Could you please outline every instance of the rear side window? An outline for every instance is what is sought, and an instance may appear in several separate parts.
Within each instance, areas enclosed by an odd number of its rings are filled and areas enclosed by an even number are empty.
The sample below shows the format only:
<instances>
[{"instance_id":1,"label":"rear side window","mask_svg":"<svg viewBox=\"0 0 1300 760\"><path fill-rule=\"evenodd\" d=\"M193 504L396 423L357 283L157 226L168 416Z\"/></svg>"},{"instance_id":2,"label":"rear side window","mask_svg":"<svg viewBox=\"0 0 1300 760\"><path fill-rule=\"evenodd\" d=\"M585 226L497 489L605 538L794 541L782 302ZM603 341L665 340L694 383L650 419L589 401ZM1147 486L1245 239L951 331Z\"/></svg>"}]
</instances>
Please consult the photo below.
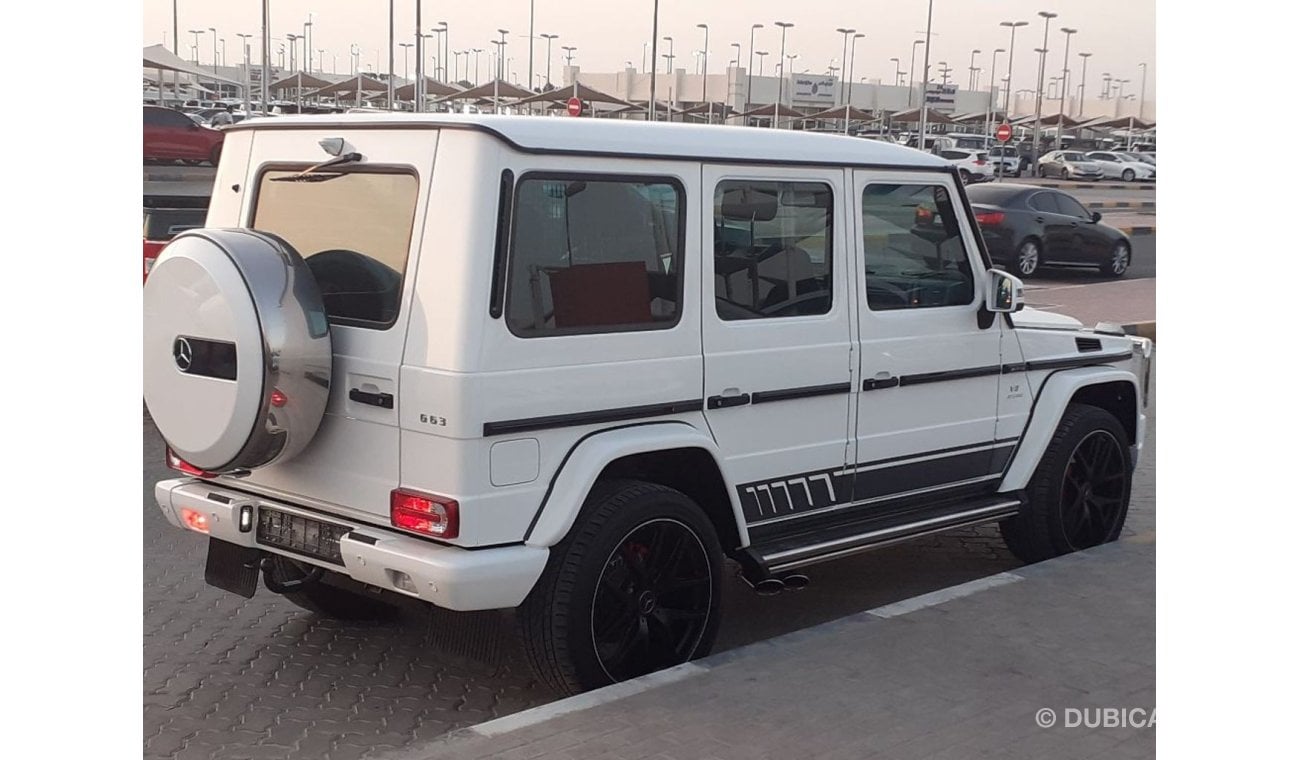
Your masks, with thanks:
<instances>
[{"instance_id":1,"label":"rear side window","mask_svg":"<svg viewBox=\"0 0 1300 760\"><path fill-rule=\"evenodd\" d=\"M719 181L714 194L714 247L715 307L722 320L740 320L827 314L832 306L832 188L825 183L752 180Z\"/></svg>"},{"instance_id":2,"label":"rear side window","mask_svg":"<svg viewBox=\"0 0 1300 760\"><path fill-rule=\"evenodd\" d=\"M508 327L516 336L525 337L669 328L678 322L682 293L683 190L675 180L659 178L631 178L584 175L525 175L516 186L505 313Z\"/></svg>"},{"instance_id":3,"label":"rear side window","mask_svg":"<svg viewBox=\"0 0 1300 760\"><path fill-rule=\"evenodd\" d=\"M304 257L321 290L326 310L332 322L360 327L382 329L393 325L398 315L403 278L409 252L419 183L415 173L366 171L321 171L296 180L299 170L266 170L260 179L252 221L253 228L280 236Z\"/></svg>"},{"instance_id":4,"label":"rear side window","mask_svg":"<svg viewBox=\"0 0 1300 760\"><path fill-rule=\"evenodd\" d=\"M1039 192L1029 199L1028 204L1032 209L1043 212L1052 213L1061 213L1061 210L1054 195L1049 192Z\"/></svg>"},{"instance_id":5,"label":"rear side window","mask_svg":"<svg viewBox=\"0 0 1300 760\"><path fill-rule=\"evenodd\" d=\"M974 297L974 280L969 256L963 241L953 202L947 189L936 184L868 184L863 195L863 234L866 290L868 307L876 311L938 307L970 304Z\"/></svg>"}]
</instances>

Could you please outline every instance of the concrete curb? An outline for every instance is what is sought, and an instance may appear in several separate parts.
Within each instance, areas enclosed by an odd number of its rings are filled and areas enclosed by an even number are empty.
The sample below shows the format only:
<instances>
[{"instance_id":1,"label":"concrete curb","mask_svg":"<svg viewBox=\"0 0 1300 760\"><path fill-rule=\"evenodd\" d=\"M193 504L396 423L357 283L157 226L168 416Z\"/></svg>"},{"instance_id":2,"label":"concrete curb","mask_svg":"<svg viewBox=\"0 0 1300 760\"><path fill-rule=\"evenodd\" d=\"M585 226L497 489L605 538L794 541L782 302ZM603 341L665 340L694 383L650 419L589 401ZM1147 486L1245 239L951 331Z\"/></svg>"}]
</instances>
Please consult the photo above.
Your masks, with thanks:
<instances>
[{"instance_id":1,"label":"concrete curb","mask_svg":"<svg viewBox=\"0 0 1300 760\"><path fill-rule=\"evenodd\" d=\"M817 625L753 643L633 679L562 699L495 719L449 732L418 747L410 747L380 755L375 760L421 760L430 754L464 742L498 736L566 715L613 702L706 673L715 668L749 657L764 658L789 643L806 640L832 630L898 617L1009 584L1018 583L1046 566L1074 555L1067 555L1038 565L1019 568L1014 572L1002 572L849 615Z\"/></svg>"},{"instance_id":2,"label":"concrete curb","mask_svg":"<svg viewBox=\"0 0 1300 760\"><path fill-rule=\"evenodd\" d=\"M1088 209L1156 209L1156 202L1152 201L1099 201L1086 204Z\"/></svg>"},{"instance_id":3,"label":"concrete curb","mask_svg":"<svg viewBox=\"0 0 1300 760\"><path fill-rule=\"evenodd\" d=\"M1089 182L1036 182L1030 181L1025 183L1037 186L1056 189L1096 189L1119 190L1155 190L1157 186L1153 183L1104 184Z\"/></svg>"},{"instance_id":4,"label":"concrete curb","mask_svg":"<svg viewBox=\"0 0 1300 760\"><path fill-rule=\"evenodd\" d=\"M1147 338L1155 342L1156 340L1156 321L1153 320L1123 325L1122 327L1127 334Z\"/></svg>"}]
</instances>

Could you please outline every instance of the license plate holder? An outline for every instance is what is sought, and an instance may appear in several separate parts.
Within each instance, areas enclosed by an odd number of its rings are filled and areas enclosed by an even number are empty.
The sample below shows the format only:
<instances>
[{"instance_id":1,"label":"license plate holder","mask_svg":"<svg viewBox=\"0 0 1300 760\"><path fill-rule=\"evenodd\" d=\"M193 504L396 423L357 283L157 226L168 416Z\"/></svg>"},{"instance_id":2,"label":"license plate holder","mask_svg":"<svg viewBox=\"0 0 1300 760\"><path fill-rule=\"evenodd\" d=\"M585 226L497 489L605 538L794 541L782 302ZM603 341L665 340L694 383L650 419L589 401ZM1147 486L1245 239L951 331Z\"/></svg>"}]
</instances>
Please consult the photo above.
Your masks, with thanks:
<instances>
[{"instance_id":1,"label":"license plate holder","mask_svg":"<svg viewBox=\"0 0 1300 760\"><path fill-rule=\"evenodd\" d=\"M343 562L339 540L352 528L337 524L263 506L258 508L256 536L257 543L264 546L341 566Z\"/></svg>"},{"instance_id":2,"label":"license plate holder","mask_svg":"<svg viewBox=\"0 0 1300 760\"><path fill-rule=\"evenodd\" d=\"M257 548L241 546L214 538L210 538L204 577L208 585L251 599L255 594L258 583L259 565L263 552Z\"/></svg>"}]
</instances>

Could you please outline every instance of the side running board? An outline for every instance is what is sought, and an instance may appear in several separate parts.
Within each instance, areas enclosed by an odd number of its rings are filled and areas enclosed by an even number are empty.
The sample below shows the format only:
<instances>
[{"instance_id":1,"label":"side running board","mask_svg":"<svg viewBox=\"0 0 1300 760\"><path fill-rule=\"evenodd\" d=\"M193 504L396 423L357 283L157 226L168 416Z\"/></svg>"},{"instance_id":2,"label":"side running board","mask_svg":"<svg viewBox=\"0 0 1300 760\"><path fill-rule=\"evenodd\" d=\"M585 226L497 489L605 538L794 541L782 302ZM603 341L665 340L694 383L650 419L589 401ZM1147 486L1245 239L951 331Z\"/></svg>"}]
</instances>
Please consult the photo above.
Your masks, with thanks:
<instances>
[{"instance_id":1,"label":"side running board","mask_svg":"<svg viewBox=\"0 0 1300 760\"><path fill-rule=\"evenodd\" d=\"M999 494L940 507L923 508L884 515L870 515L829 528L775 536L745 549L740 558L746 577L754 583L803 567L953 529L997 521L1017 514L1022 504L1021 496L1013 494Z\"/></svg>"}]
</instances>

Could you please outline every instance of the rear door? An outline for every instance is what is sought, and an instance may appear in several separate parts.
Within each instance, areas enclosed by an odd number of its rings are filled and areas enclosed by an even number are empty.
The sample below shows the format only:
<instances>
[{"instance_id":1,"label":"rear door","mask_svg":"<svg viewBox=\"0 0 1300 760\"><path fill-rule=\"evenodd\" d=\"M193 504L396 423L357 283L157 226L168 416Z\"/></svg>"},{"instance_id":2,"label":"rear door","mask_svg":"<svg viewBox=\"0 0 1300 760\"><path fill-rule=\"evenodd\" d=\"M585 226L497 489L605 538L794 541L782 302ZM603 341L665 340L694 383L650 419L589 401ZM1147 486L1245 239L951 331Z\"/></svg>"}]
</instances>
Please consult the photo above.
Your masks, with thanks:
<instances>
[{"instance_id":1,"label":"rear door","mask_svg":"<svg viewBox=\"0 0 1300 760\"><path fill-rule=\"evenodd\" d=\"M399 376L438 133L432 130L346 131L347 150L362 153L364 161L317 173L317 181L293 181L294 174L330 158L318 144L322 139L344 135L326 130L264 130L253 134L243 214L246 226L280 235L304 256L321 289L330 319L334 359L328 411L308 449L286 463L256 470L243 483L289 494L294 501L306 502L359 519L388 523L389 492L399 485Z\"/></svg>"},{"instance_id":2,"label":"rear door","mask_svg":"<svg viewBox=\"0 0 1300 760\"><path fill-rule=\"evenodd\" d=\"M1095 260L1099 263L1105 260L1109 252L1110 240L1102 231L1097 223L1092 221L1091 213L1072 197L1063 193L1055 193L1055 200L1063 216L1071 220L1070 229L1075 234L1072 241L1086 259Z\"/></svg>"},{"instance_id":3,"label":"rear door","mask_svg":"<svg viewBox=\"0 0 1300 760\"><path fill-rule=\"evenodd\" d=\"M705 376L706 419L724 457L749 526L786 525L805 514L847 501L850 495L841 478L846 461L851 399L851 308L847 275L843 169L704 166L702 184L705 207L702 312Z\"/></svg>"}]
</instances>

